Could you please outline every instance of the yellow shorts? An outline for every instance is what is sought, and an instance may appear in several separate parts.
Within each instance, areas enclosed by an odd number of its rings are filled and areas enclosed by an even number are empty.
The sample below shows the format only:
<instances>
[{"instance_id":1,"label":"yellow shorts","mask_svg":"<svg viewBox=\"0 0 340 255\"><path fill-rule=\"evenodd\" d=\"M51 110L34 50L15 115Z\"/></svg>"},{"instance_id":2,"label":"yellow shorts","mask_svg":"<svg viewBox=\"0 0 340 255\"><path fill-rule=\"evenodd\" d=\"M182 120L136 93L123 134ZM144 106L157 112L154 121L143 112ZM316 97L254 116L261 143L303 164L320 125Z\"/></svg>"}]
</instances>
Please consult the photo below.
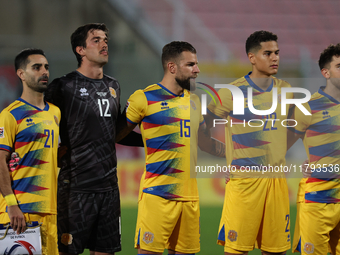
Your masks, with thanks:
<instances>
[{"instance_id":1,"label":"yellow shorts","mask_svg":"<svg viewBox=\"0 0 340 255\"><path fill-rule=\"evenodd\" d=\"M166 249L168 249L183 253L196 253L200 251L200 227L199 219L200 215L199 206L199 201L191 201L187 202L168 200L154 195L143 193L141 199L138 204L138 213L135 237L135 248L139 248L144 250L161 253Z\"/></svg>"},{"instance_id":2,"label":"yellow shorts","mask_svg":"<svg viewBox=\"0 0 340 255\"><path fill-rule=\"evenodd\" d=\"M57 218L55 214L32 214L24 213L25 218L26 222L30 222L37 221L42 224L41 228L42 250L44 255L58 254L57 238ZM10 220L7 213L0 213L0 224L6 224L10 222Z\"/></svg>"},{"instance_id":3,"label":"yellow shorts","mask_svg":"<svg viewBox=\"0 0 340 255\"><path fill-rule=\"evenodd\" d=\"M256 242L258 248L264 251L276 253L285 251L290 249L290 223L289 202L287 182L285 178L232 178L226 186L225 197L222 215L220 223L217 243L225 247L224 251L237 254L253 250Z\"/></svg>"},{"instance_id":4,"label":"yellow shorts","mask_svg":"<svg viewBox=\"0 0 340 255\"><path fill-rule=\"evenodd\" d=\"M300 208L300 223L301 245L301 254L324 254L326 255L330 250L332 254L340 254L340 204L312 203L301 203Z\"/></svg>"}]
</instances>

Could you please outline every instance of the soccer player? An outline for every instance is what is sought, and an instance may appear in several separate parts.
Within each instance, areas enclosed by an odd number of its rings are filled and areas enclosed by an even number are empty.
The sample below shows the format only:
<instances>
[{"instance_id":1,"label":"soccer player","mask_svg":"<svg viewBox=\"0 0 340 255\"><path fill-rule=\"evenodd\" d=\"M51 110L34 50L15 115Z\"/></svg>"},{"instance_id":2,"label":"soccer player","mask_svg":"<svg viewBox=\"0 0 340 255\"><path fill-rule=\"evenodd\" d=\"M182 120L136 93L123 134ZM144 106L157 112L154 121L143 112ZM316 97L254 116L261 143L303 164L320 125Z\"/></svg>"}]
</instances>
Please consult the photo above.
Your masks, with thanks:
<instances>
[{"instance_id":1,"label":"soccer player","mask_svg":"<svg viewBox=\"0 0 340 255\"><path fill-rule=\"evenodd\" d=\"M162 53L162 63L164 71L164 76L161 82L149 86L143 90L138 90L127 100L126 115L129 123L127 133L139 124L144 141L146 166L141 180L138 207L138 214L135 238L135 246L138 250L138 254L162 254L164 249L168 249L169 254L194 254L200 250L199 215L199 201L196 178L190 178L190 169L194 168L197 158L197 147L198 143L207 145L212 139L197 139L199 133L204 136L204 120L201 114L200 100L189 92L190 84L194 84L199 71L195 47L186 42L174 41L164 46ZM204 148L205 150L216 155L220 153L217 145L212 143Z\"/></svg>"},{"instance_id":2,"label":"soccer player","mask_svg":"<svg viewBox=\"0 0 340 255\"><path fill-rule=\"evenodd\" d=\"M43 51L39 49L25 49L18 54L15 59L15 70L23 85L23 91L21 97L15 101L2 111L0 115L0 192L0 224L6 224L10 222L12 228L19 234L26 230L26 222L37 221L41 224L42 250L44 255L57 254L57 225L56 221L57 207L57 157L60 115L60 110L54 105L44 100L44 92L47 88L49 76L49 65ZM21 159L13 170L9 171L6 164L13 150L21 155Z\"/></svg>"},{"instance_id":3,"label":"soccer player","mask_svg":"<svg viewBox=\"0 0 340 255\"><path fill-rule=\"evenodd\" d=\"M67 148L66 153L61 159L61 168L58 180L58 245L60 254L81 254L86 247L90 249L91 254L112 254L121 250L120 215L120 202L117 178L117 164L115 144L116 140L116 135L120 128L126 126L126 119L122 118L124 125L120 125L121 114L120 107L120 86L117 80L103 73L103 67L108 61L108 30L104 24L91 23L77 28L71 37L72 48L78 62L78 69L60 78L55 79L49 86L46 95L46 99L54 103L60 108L62 115L60 126L61 145ZM140 135L134 140L142 146L142 140Z\"/></svg>"},{"instance_id":4,"label":"soccer player","mask_svg":"<svg viewBox=\"0 0 340 255\"><path fill-rule=\"evenodd\" d=\"M309 102L302 104L312 115L304 115L297 107L294 112L294 118L297 123L293 131L289 133L288 147L290 147L298 138L302 138L309 161L309 166L312 171L311 177L302 179L300 183L299 197L300 211L298 215L301 238L299 245L301 254L327 254L329 246L332 254L338 254L340 251L340 192L339 175L340 163L339 158L340 132L340 44L328 46L320 55L318 63L322 74L327 79L326 86L320 87L319 91L313 94ZM299 235L298 231L295 235Z\"/></svg>"},{"instance_id":5,"label":"soccer player","mask_svg":"<svg viewBox=\"0 0 340 255\"><path fill-rule=\"evenodd\" d=\"M261 174L262 170L267 167L279 167L285 164L287 129L281 124L281 120L288 118L281 115L281 104L280 99L274 112L265 116L252 113L251 105L258 110L266 110L272 107L274 90L278 95L282 94L280 89L291 86L286 82L272 76L277 73L279 64L279 51L276 34L266 31L256 31L247 38L246 45L246 51L253 71L230 84L240 90L243 96L233 95L229 89L221 88L218 93L222 101L222 105L209 104L205 120L208 128L212 127L215 119L226 119L226 150L227 164L237 170L231 173L230 181L226 184L224 205L218 235L218 244L223 245L225 254L245 254L254 249L255 242L264 254L284 254L290 247L290 234L289 229L290 223L288 188L284 174ZM232 108L236 100L244 105L244 115L235 114L236 109ZM252 173L244 173L246 168L258 170ZM293 95L288 94L288 99Z\"/></svg>"}]
</instances>

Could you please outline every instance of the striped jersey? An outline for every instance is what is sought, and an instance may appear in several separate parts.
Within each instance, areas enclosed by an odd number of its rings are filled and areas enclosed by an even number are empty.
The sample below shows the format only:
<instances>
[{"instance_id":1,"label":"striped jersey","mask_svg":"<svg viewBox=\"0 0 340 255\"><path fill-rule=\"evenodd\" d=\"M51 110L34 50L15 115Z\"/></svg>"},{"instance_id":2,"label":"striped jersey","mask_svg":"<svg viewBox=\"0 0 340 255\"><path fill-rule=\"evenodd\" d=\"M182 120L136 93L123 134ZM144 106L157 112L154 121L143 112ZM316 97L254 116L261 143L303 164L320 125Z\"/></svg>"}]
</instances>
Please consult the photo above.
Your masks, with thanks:
<instances>
[{"instance_id":1,"label":"striped jersey","mask_svg":"<svg viewBox=\"0 0 340 255\"><path fill-rule=\"evenodd\" d=\"M309 164L313 172L310 178L305 178L301 181L305 183L305 202L310 203L339 203L340 201L340 140L340 103L335 99L323 91L324 87L321 87L318 92L314 93L309 102L302 105L313 115L304 115L297 107L294 112L297 124L294 131L299 134L304 134L303 140L307 155L309 160Z\"/></svg>"},{"instance_id":2,"label":"striped jersey","mask_svg":"<svg viewBox=\"0 0 340 255\"><path fill-rule=\"evenodd\" d=\"M20 209L25 213L45 213L56 214L57 184L57 177L58 173L57 164L57 158L60 114L60 110L53 104L47 103L43 111L20 98L2 111L0 115L0 149L12 152L14 151L18 153L21 159L15 170L9 173L12 181L12 188L19 204ZM6 212L6 203L2 195L0 195L0 212Z\"/></svg>"},{"instance_id":3,"label":"striped jersey","mask_svg":"<svg viewBox=\"0 0 340 255\"><path fill-rule=\"evenodd\" d=\"M282 122L288 115L281 115L281 88L286 87L290 87L290 84L282 80L272 77L272 82L266 91L258 87L249 77L250 73L230 84L241 90L243 97L235 97L228 88L221 88L218 92L222 102L222 106L217 99L216 104L212 101L208 106L208 113L212 115L215 119L224 119L228 121L226 125L225 132L227 165L231 165L237 169L241 169L246 166L249 166L259 170L264 166L268 167L273 166L284 166L285 162L287 131L285 126L289 123ZM273 103L273 90L277 90L277 106L274 112L268 115L257 115L251 112L249 108L250 103L249 101L248 88L252 88L252 105L257 110L267 110L271 108ZM244 104L244 114L238 115L234 113L233 104L235 99ZM287 98L291 98L292 94L287 92ZM288 114L288 108L285 112Z\"/></svg>"},{"instance_id":4,"label":"striped jersey","mask_svg":"<svg viewBox=\"0 0 340 255\"><path fill-rule=\"evenodd\" d=\"M156 195L170 200L193 201L198 200L198 192L196 179L190 177L190 164L193 169L197 159L197 132L199 127L199 122L203 123L203 118L200 113L200 103L197 96L190 98L190 92L185 90L181 96L176 95L160 84L154 84L143 90L138 90L128 98L126 115L129 122L133 124L139 124L143 139L145 151L145 160L146 164L141 182L141 190L145 193ZM195 147L191 152L190 148L190 136L196 143L191 147Z\"/></svg>"}]
</instances>

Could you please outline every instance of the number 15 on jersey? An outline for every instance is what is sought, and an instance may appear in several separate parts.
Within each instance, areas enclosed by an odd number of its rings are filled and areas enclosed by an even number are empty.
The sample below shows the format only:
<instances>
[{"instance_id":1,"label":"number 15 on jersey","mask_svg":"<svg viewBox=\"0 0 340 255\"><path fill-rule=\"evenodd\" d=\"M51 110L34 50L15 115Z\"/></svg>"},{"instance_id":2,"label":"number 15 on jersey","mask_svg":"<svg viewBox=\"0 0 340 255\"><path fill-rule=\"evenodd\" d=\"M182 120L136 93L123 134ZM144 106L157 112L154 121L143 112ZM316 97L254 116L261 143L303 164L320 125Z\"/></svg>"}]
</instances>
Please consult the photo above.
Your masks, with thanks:
<instances>
[{"instance_id":1,"label":"number 15 on jersey","mask_svg":"<svg viewBox=\"0 0 340 255\"><path fill-rule=\"evenodd\" d=\"M190 120L185 120L181 119L180 122L180 137L190 137Z\"/></svg>"}]
</instances>

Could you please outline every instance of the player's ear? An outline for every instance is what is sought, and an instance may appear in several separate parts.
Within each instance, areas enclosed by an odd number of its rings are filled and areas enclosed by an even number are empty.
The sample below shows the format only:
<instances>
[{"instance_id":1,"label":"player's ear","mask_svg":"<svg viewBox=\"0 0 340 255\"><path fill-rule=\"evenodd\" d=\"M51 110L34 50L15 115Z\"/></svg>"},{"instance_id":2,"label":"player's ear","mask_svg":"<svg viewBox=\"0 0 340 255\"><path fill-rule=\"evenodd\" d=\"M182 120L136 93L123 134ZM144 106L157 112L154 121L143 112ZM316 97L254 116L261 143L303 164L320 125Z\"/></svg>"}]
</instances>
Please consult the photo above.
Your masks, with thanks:
<instances>
[{"instance_id":1,"label":"player's ear","mask_svg":"<svg viewBox=\"0 0 340 255\"><path fill-rule=\"evenodd\" d=\"M256 63L255 58L255 54L251 52L248 53L248 58L252 65L255 65L255 61Z\"/></svg>"},{"instance_id":2,"label":"player's ear","mask_svg":"<svg viewBox=\"0 0 340 255\"><path fill-rule=\"evenodd\" d=\"M173 62L168 62L167 65L167 67L169 71L171 74L175 74L177 70L177 65Z\"/></svg>"},{"instance_id":3,"label":"player's ear","mask_svg":"<svg viewBox=\"0 0 340 255\"><path fill-rule=\"evenodd\" d=\"M330 77L330 74L329 69L325 68L324 67L321 71L322 75L327 79L331 78Z\"/></svg>"},{"instance_id":4,"label":"player's ear","mask_svg":"<svg viewBox=\"0 0 340 255\"><path fill-rule=\"evenodd\" d=\"M77 46L76 49L76 51L79 55L84 56L85 55L84 51L84 47L82 46Z\"/></svg>"},{"instance_id":5,"label":"player's ear","mask_svg":"<svg viewBox=\"0 0 340 255\"><path fill-rule=\"evenodd\" d=\"M25 71L22 69L18 69L16 73L17 73L17 76L22 80L26 80L24 79L24 75Z\"/></svg>"}]
</instances>

